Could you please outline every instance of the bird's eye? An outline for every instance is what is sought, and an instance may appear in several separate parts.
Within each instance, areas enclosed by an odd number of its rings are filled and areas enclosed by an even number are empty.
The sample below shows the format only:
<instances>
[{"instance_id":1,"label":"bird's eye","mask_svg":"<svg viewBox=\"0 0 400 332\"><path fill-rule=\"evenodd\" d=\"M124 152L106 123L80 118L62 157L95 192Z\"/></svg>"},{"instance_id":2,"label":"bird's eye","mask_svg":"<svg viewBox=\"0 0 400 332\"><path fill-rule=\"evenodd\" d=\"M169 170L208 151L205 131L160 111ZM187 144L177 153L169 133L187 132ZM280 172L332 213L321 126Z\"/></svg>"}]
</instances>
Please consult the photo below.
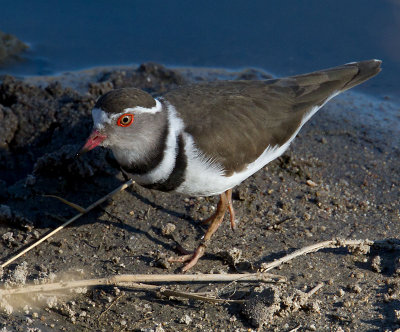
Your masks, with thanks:
<instances>
[{"instance_id":1,"label":"bird's eye","mask_svg":"<svg viewBox=\"0 0 400 332\"><path fill-rule=\"evenodd\" d=\"M133 122L134 118L133 114L124 114L120 116L117 121L118 126L125 127L130 126Z\"/></svg>"}]
</instances>

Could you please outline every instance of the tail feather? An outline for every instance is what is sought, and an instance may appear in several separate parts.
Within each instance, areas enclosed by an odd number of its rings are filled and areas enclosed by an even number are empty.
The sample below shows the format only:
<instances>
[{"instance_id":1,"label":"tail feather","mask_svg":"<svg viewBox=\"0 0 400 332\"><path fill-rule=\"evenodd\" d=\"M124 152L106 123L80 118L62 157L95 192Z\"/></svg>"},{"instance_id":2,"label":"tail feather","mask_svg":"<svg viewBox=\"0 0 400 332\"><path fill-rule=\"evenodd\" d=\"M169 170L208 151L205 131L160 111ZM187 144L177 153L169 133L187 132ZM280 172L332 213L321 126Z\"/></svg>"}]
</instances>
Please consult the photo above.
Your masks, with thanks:
<instances>
[{"instance_id":1,"label":"tail feather","mask_svg":"<svg viewBox=\"0 0 400 332\"><path fill-rule=\"evenodd\" d=\"M321 105L334 96L357 85L362 83L367 80L376 75L380 72L381 60L367 60L365 61L355 62L324 70L317 71L312 73L295 76L288 78L291 83L299 86L295 95L297 106L305 106Z\"/></svg>"},{"instance_id":2,"label":"tail feather","mask_svg":"<svg viewBox=\"0 0 400 332\"><path fill-rule=\"evenodd\" d=\"M350 81L346 83L342 90L343 91L351 88L357 85L362 83L372 77L378 74L381 70L380 66L382 62L381 60L367 60L365 61L357 62L344 65L343 67L356 67L358 70L356 74Z\"/></svg>"}]
</instances>

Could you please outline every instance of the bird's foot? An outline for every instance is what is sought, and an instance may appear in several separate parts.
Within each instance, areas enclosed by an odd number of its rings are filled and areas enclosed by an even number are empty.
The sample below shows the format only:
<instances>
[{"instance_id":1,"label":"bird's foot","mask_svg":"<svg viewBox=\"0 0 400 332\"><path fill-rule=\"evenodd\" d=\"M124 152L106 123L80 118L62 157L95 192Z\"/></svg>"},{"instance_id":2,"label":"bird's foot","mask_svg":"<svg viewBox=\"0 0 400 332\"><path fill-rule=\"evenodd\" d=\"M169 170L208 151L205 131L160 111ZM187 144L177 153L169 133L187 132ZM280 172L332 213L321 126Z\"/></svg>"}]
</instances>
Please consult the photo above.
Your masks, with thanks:
<instances>
[{"instance_id":1,"label":"bird's foot","mask_svg":"<svg viewBox=\"0 0 400 332\"><path fill-rule=\"evenodd\" d=\"M194 266L203 255L204 255L207 244L210 240L212 236L216 231L223 221L227 209L230 213L230 219L232 230L235 226L235 216L232 204L232 190L230 189L220 195L220 200L217 207L216 212L209 218L202 223L210 223L209 227L205 234L202 242L195 251L194 253L189 253L180 246L177 247L184 255L177 257L171 257L167 260L170 262L189 262L183 267L182 271L185 272Z\"/></svg>"},{"instance_id":2,"label":"bird's foot","mask_svg":"<svg viewBox=\"0 0 400 332\"><path fill-rule=\"evenodd\" d=\"M204 255L206 246L204 242L198 246L194 253L187 254L183 254L182 256L175 257L171 257L167 260L170 262L181 262L179 263L189 262L182 268L182 272L185 272L197 264L198 260Z\"/></svg>"}]
</instances>

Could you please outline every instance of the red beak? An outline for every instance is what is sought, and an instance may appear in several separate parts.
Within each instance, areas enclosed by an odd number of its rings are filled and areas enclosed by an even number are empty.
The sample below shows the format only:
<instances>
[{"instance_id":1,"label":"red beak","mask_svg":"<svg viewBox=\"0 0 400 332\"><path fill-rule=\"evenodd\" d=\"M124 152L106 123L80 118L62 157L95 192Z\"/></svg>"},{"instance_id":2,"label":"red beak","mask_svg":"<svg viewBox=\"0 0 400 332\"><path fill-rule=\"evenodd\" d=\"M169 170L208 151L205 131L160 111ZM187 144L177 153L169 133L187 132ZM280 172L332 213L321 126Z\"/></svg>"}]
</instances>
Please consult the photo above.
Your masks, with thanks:
<instances>
[{"instance_id":1,"label":"red beak","mask_svg":"<svg viewBox=\"0 0 400 332\"><path fill-rule=\"evenodd\" d=\"M85 144L80 150L77 154L77 157L93 149L103 142L107 137L107 136L102 134L97 130L93 130L93 131L87 140Z\"/></svg>"}]
</instances>

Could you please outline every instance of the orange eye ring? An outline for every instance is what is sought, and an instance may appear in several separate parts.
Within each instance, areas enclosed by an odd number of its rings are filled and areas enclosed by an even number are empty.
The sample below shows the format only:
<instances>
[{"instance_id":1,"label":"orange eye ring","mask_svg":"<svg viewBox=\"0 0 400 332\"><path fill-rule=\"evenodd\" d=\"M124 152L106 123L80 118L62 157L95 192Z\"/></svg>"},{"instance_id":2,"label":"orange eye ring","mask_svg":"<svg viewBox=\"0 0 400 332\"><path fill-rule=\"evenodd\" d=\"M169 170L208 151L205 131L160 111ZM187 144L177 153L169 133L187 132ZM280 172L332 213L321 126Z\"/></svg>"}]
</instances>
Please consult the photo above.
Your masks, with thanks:
<instances>
[{"instance_id":1,"label":"orange eye ring","mask_svg":"<svg viewBox=\"0 0 400 332\"><path fill-rule=\"evenodd\" d=\"M134 115L129 113L128 113L120 116L117 121L117 125L123 127L127 127L131 125L133 123L134 119Z\"/></svg>"}]
</instances>

